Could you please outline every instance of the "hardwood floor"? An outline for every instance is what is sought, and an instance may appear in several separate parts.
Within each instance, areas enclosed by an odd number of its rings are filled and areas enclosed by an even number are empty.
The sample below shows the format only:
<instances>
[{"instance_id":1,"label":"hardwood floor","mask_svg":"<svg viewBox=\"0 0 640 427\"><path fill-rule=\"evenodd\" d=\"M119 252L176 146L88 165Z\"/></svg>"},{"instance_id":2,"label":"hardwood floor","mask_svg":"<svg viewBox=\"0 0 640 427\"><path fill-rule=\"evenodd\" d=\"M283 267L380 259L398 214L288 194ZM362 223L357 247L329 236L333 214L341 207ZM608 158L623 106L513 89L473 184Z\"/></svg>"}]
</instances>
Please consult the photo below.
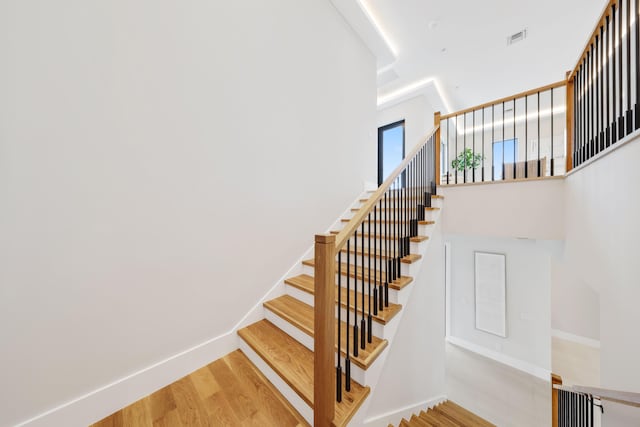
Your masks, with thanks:
<instances>
[{"instance_id":1,"label":"hardwood floor","mask_svg":"<svg viewBox=\"0 0 640 427\"><path fill-rule=\"evenodd\" d=\"M494 425L476 415L462 407L451 401L447 401L425 411L421 411L419 415L414 413L409 420L403 418L398 425L404 427L495 427Z\"/></svg>"},{"instance_id":2,"label":"hardwood floor","mask_svg":"<svg viewBox=\"0 0 640 427\"><path fill-rule=\"evenodd\" d=\"M152 426L190 427L201 426L283 426L308 426L306 422L240 350L237 350L107 417L91 427Z\"/></svg>"}]
</instances>

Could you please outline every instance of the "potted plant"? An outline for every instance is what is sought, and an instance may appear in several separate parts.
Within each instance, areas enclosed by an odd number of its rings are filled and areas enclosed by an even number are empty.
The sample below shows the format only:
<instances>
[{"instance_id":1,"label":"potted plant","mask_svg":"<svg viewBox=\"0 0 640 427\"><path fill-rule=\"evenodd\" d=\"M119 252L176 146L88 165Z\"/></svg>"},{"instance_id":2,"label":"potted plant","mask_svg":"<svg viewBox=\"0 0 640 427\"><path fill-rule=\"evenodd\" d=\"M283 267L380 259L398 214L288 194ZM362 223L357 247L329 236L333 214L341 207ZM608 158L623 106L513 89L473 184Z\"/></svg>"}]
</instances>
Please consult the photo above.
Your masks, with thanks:
<instances>
[{"instance_id":1,"label":"potted plant","mask_svg":"<svg viewBox=\"0 0 640 427\"><path fill-rule=\"evenodd\" d=\"M463 172L468 169L475 169L479 167L484 158L482 155L473 152L470 148L466 148L451 163L452 169Z\"/></svg>"}]
</instances>

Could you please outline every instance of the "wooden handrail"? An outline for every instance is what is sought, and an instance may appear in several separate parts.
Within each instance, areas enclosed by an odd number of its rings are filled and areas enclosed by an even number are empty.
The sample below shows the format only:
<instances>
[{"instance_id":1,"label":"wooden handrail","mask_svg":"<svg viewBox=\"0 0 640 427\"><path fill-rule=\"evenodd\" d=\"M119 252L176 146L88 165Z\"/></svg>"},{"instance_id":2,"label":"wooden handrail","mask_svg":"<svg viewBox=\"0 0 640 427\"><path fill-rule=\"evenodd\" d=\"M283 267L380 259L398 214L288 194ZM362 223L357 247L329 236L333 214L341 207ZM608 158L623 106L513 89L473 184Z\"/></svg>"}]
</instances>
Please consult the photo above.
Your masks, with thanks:
<instances>
[{"instance_id":1,"label":"wooden handrail","mask_svg":"<svg viewBox=\"0 0 640 427\"><path fill-rule=\"evenodd\" d=\"M334 373L335 351L336 342L335 337L335 259L336 254L335 243L335 235L316 235L314 251L315 255L315 264L314 285L315 289L314 300L314 426L327 427L332 426L335 413L336 391L336 377Z\"/></svg>"},{"instance_id":2,"label":"wooden handrail","mask_svg":"<svg viewBox=\"0 0 640 427\"><path fill-rule=\"evenodd\" d=\"M478 110L494 105L524 97L530 95L560 87L564 86L566 84L566 80L563 80L547 85L529 90L513 95L488 102L462 110L445 115L441 116L440 119L441 121L461 115L470 112Z\"/></svg>"},{"instance_id":3,"label":"wooden handrail","mask_svg":"<svg viewBox=\"0 0 640 427\"><path fill-rule=\"evenodd\" d=\"M382 198L385 193L391 186L397 177L403 172L406 167L413 159L418 152L436 133L439 128L438 126L426 136L421 143L416 146L396 169L391 174L368 200L361 207L344 227L336 236L336 252L341 250L349 239L369 214L377 202ZM438 163L439 159L435 158L435 162Z\"/></svg>"},{"instance_id":4,"label":"wooden handrail","mask_svg":"<svg viewBox=\"0 0 640 427\"><path fill-rule=\"evenodd\" d=\"M558 385L562 385L562 378L558 375L553 373L551 374L552 392L552 427L558 427L559 410L558 399L558 390L553 386Z\"/></svg>"},{"instance_id":5,"label":"wooden handrail","mask_svg":"<svg viewBox=\"0 0 640 427\"><path fill-rule=\"evenodd\" d=\"M640 407L640 393L608 389L596 387L579 386L575 386L553 385L554 389L558 390L562 390L590 395L591 395L599 399L618 403L636 407Z\"/></svg>"},{"instance_id":6,"label":"wooden handrail","mask_svg":"<svg viewBox=\"0 0 640 427\"><path fill-rule=\"evenodd\" d=\"M606 23L606 18L611 15L612 6L618 5L618 0L610 0L607 4L604 10L601 14L600 18L597 22L586 44L584 49L577 62L575 68L569 73L568 79L573 79L574 75L578 70L582 62L586 57L591 45L595 42L595 38L598 33L599 28Z\"/></svg>"}]
</instances>

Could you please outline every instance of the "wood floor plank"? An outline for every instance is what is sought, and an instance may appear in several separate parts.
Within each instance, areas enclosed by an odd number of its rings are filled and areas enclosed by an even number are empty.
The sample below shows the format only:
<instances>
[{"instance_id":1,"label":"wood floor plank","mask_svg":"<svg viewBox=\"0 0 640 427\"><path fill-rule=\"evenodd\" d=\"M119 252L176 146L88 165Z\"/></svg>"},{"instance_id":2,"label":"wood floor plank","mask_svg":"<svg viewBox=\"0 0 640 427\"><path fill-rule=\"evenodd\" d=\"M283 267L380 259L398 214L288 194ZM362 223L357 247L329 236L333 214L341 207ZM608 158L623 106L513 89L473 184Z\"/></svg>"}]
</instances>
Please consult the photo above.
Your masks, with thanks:
<instances>
[{"instance_id":1,"label":"wood floor plank","mask_svg":"<svg viewBox=\"0 0 640 427\"><path fill-rule=\"evenodd\" d=\"M314 277L304 274L285 279L285 283L310 294L314 294ZM403 307L399 304L389 303L389 306L378 311L378 314L372 314L373 320L379 323L384 324L388 323ZM361 302L361 293L351 290L349 293L349 307L353 312L355 309L354 298ZM336 292L336 302L338 302L338 292L340 292L341 304L343 308L347 307L347 289L343 287ZM358 304L358 313L362 314L362 308Z\"/></svg>"},{"instance_id":2,"label":"wood floor plank","mask_svg":"<svg viewBox=\"0 0 640 427\"><path fill-rule=\"evenodd\" d=\"M495 426L482 418L462 407L451 401L447 401L436 407L449 418L461 424L476 427L495 427Z\"/></svg>"},{"instance_id":3,"label":"wood floor plank","mask_svg":"<svg viewBox=\"0 0 640 427\"><path fill-rule=\"evenodd\" d=\"M306 304L288 295L284 295L264 303L265 307L289 322L308 335L314 337L314 314L313 307ZM360 349L357 357L351 357L352 362L363 369L367 369L382 352L389 342L372 335L372 343L365 342L365 349ZM347 326L345 322L341 322L341 355L345 355L344 349L346 346L346 335ZM336 323L336 338L337 336L337 321Z\"/></svg>"},{"instance_id":4,"label":"wood floor plank","mask_svg":"<svg viewBox=\"0 0 640 427\"><path fill-rule=\"evenodd\" d=\"M313 353L308 349L267 320L262 320L238 331L241 337L309 406L313 407ZM350 392L343 392L342 402L336 404L336 417L333 422L338 426L346 425L367 397L370 391L369 387L364 387L352 380L352 388Z\"/></svg>"},{"instance_id":5,"label":"wood floor plank","mask_svg":"<svg viewBox=\"0 0 640 427\"><path fill-rule=\"evenodd\" d=\"M308 426L304 419L248 359L239 349L187 376L116 412L93 425L93 427L120 427L124 426L147 427L166 427L228 426L257 425L268 427L285 427Z\"/></svg>"},{"instance_id":6,"label":"wood floor plank","mask_svg":"<svg viewBox=\"0 0 640 427\"><path fill-rule=\"evenodd\" d=\"M429 409L425 415L421 417L435 425L437 427L460 427L459 425L454 423L439 412L434 409Z\"/></svg>"}]
</instances>

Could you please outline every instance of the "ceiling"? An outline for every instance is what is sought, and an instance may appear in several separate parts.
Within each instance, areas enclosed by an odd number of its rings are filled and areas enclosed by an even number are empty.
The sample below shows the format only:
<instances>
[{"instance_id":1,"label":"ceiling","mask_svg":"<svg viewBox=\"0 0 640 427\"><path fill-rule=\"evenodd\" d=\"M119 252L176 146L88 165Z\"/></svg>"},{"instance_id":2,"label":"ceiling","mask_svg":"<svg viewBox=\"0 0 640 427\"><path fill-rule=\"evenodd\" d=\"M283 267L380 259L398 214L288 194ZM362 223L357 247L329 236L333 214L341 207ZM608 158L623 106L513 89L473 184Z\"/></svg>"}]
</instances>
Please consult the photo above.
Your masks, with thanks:
<instances>
[{"instance_id":1,"label":"ceiling","mask_svg":"<svg viewBox=\"0 0 640 427\"><path fill-rule=\"evenodd\" d=\"M454 0L446 1L424 0L331 0L378 58L378 107L386 107L424 91L431 92L430 98L436 109L443 111L461 109L561 80L575 64L607 2L603 0ZM525 39L510 45L506 44L508 37L524 29L528 32Z\"/></svg>"}]
</instances>

